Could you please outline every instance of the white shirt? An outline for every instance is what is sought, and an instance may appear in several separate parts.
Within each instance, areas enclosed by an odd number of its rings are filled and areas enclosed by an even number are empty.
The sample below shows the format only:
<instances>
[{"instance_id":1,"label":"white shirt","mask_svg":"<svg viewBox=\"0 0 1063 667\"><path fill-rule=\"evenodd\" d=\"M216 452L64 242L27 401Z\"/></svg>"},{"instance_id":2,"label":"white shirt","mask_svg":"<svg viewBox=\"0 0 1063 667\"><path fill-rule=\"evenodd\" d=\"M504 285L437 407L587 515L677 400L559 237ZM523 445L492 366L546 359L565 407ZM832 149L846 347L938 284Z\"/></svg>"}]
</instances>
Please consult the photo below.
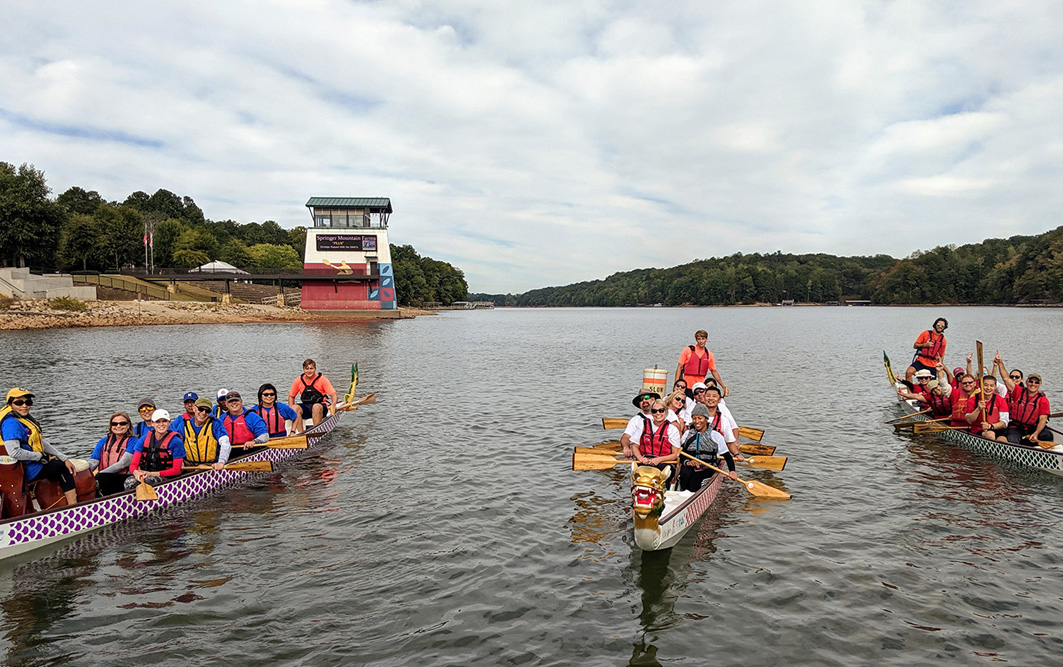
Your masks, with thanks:
<instances>
[{"instance_id":1,"label":"white shirt","mask_svg":"<svg viewBox=\"0 0 1063 667\"><path fill-rule=\"evenodd\" d=\"M641 445L640 440L643 434L643 420L641 415L637 415L629 421L628 428L624 431L631 439L632 446ZM669 443L672 447L679 447L680 441L680 435L678 429L673 424L668 423L667 435ZM637 433L630 431L633 425L637 426ZM653 429L652 419L650 425ZM647 456L644 452L642 456Z\"/></svg>"},{"instance_id":2,"label":"white shirt","mask_svg":"<svg viewBox=\"0 0 1063 667\"><path fill-rule=\"evenodd\" d=\"M628 435L632 442L634 443L638 442L642 435L645 421L644 419L652 421L650 415L645 413L639 413L630 419L627 426L624 431L624 434Z\"/></svg>"},{"instance_id":3,"label":"white shirt","mask_svg":"<svg viewBox=\"0 0 1063 667\"><path fill-rule=\"evenodd\" d=\"M731 417L725 411L717 409L721 418L719 427L722 432L725 442L728 443L735 442L736 438L733 431L738 428L737 425ZM712 421L710 417L710 429Z\"/></svg>"}]
</instances>

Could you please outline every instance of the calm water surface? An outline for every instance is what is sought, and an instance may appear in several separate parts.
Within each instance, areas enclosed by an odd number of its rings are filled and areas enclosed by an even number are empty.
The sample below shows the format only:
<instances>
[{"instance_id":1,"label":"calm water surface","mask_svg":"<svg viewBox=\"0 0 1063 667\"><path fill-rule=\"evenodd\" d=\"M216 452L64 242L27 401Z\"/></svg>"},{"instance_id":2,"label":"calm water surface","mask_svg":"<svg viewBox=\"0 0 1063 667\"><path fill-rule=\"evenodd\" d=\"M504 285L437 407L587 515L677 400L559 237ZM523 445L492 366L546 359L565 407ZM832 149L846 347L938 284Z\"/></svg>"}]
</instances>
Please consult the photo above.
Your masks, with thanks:
<instances>
[{"instance_id":1,"label":"calm water surface","mask_svg":"<svg viewBox=\"0 0 1063 667\"><path fill-rule=\"evenodd\" d=\"M38 396L35 412L61 450L85 456L115 409L133 410L142 394L175 412L186 389L212 395L222 385L251 396L264 380L285 391L307 355L340 387L352 361L359 361L362 392L377 391L380 403L348 415L325 442L245 487L225 490L148 519L124 524L0 565L0 650L7 665L260 664L786 664L1057 663L1063 606L1062 478L1017 470L923 436L897 435L881 422L895 416L880 359L884 348L903 369L916 335L940 315L949 318L949 365L958 365L977 337L1025 372L1040 371L1057 410L1063 408L1063 361L1056 352L1063 311L977 308L752 308L748 309L495 310L376 323L178 326L2 333L6 385L30 386ZM596 444L618 434L601 431L601 416L627 416L644 368L658 364L669 371L697 328L706 328L738 422L766 429L765 441L790 458L785 472L742 471L794 494L790 502L756 500L733 484L674 550L643 554L632 544L627 485L621 472L571 472L571 446Z\"/></svg>"}]
</instances>

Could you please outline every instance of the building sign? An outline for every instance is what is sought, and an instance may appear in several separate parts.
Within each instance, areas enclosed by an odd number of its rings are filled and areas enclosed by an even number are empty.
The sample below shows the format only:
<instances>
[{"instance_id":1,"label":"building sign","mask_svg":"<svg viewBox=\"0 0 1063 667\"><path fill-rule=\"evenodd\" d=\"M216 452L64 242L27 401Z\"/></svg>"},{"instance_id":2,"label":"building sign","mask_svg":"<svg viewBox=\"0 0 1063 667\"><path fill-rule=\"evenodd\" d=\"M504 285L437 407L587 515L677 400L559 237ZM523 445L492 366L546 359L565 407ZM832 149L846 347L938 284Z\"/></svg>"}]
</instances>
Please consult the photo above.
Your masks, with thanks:
<instances>
[{"instance_id":1,"label":"building sign","mask_svg":"<svg viewBox=\"0 0 1063 667\"><path fill-rule=\"evenodd\" d=\"M316 234L316 247L317 251L377 251L377 237L373 235L327 234Z\"/></svg>"}]
</instances>

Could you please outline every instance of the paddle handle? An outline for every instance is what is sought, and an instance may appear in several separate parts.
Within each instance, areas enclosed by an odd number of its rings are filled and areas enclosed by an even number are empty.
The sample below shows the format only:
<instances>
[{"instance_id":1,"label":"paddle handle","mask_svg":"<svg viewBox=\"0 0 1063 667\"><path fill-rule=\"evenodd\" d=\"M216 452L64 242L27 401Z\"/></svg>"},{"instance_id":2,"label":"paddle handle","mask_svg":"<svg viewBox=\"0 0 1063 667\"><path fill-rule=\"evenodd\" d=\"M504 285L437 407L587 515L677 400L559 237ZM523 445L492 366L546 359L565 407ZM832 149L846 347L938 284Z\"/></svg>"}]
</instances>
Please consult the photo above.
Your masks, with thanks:
<instances>
[{"instance_id":1,"label":"paddle handle","mask_svg":"<svg viewBox=\"0 0 1063 667\"><path fill-rule=\"evenodd\" d=\"M725 471L702 460L690 455L683 451L680 451L679 454L699 463L711 469L729 477L729 472ZM745 484L745 481L737 478L734 479L739 482Z\"/></svg>"}]
</instances>

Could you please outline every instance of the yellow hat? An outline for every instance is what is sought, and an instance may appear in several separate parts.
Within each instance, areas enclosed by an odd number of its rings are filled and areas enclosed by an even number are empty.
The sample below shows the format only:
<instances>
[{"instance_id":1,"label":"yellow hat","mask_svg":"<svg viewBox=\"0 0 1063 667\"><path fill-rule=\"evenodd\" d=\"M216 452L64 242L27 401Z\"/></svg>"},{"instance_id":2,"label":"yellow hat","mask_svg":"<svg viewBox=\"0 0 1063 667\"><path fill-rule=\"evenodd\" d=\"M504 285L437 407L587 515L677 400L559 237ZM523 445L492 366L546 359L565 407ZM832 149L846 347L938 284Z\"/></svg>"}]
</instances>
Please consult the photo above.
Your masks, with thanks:
<instances>
[{"instance_id":1,"label":"yellow hat","mask_svg":"<svg viewBox=\"0 0 1063 667\"><path fill-rule=\"evenodd\" d=\"M27 397L32 398L36 396L29 391L18 387L16 387L9 390L6 397L6 402L10 403L12 399L20 397Z\"/></svg>"}]
</instances>

